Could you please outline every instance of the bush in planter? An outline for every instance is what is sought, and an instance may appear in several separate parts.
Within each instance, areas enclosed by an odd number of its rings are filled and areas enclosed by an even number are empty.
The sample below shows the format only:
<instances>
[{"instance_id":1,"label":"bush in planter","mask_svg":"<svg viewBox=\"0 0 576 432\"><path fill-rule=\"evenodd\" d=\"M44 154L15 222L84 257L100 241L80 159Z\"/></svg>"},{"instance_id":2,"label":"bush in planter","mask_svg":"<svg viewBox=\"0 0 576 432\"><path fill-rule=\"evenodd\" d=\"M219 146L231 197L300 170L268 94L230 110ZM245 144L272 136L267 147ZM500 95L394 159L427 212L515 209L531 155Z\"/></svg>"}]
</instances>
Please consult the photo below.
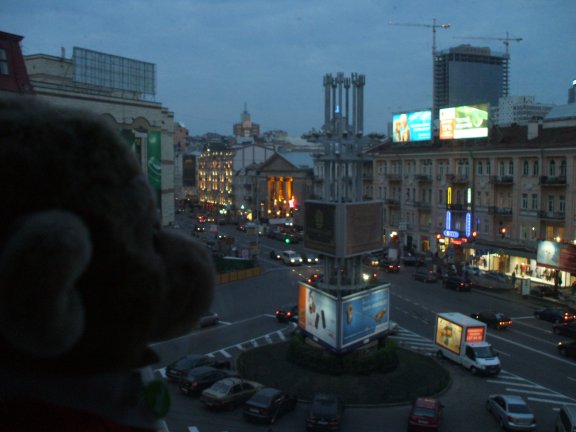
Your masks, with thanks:
<instances>
[{"instance_id":1,"label":"bush in planter","mask_svg":"<svg viewBox=\"0 0 576 432\"><path fill-rule=\"evenodd\" d=\"M396 351L396 346L392 341L388 341L383 345L372 351L354 351L346 354L338 355L321 348L311 346L306 343L303 335L299 334L294 334L290 341L287 357L288 361L305 368L326 374L335 375L349 374L356 375L368 375L372 373L384 373L392 371L398 366L398 359Z\"/></svg>"}]
</instances>

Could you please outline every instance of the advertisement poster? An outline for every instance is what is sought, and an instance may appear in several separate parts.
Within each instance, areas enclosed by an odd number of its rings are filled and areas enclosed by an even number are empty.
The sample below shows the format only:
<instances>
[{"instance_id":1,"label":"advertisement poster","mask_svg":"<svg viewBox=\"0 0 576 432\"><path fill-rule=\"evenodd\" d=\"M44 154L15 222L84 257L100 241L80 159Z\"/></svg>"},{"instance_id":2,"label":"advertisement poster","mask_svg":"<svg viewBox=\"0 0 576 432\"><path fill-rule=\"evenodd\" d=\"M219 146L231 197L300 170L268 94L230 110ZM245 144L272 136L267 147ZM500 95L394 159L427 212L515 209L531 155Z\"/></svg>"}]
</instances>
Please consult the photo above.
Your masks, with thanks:
<instances>
[{"instance_id":1,"label":"advertisement poster","mask_svg":"<svg viewBox=\"0 0 576 432\"><path fill-rule=\"evenodd\" d=\"M329 295L319 290L314 289L306 284L301 283L299 286L299 327L318 339L323 342L334 348L338 348L337 329L337 317L336 298Z\"/></svg>"},{"instance_id":2,"label":"advertisement poster","mask_svg":"<svg viewBox=\"0 0 576 432\"><path fill-rule=\"evenodd\" d=\"M488 137L488 104L479 104L479 105L455 107L440 109L439 113L440 127L440 139L455 139Z\"/></svg>"},{"instance_id":3,"label":"advertisement poster","mask_svg":"<svg viewBox=\"0 0 576 432\"><path fill-rule=\"evenodd\" d=\"M147 142L148 140L147 153L148 157L147 166L148 179L157 200L157 205L160 205L161 181L161 131L148 131Z\"/></svg>"},{"instance_id":4,"label":"advertisement poster","mask_svg":"<svg viewBox=\"0 0 576 432\"><path fill-rule=\"evenodd\" d=\"M460 354L460 346L462 338L462 327L443 318L437 316L437 322L435 339L436 343L457 354Z\"/></svg>"},{"instance_id":5,"label":"advertisement poster","mask_svg":"<svg viewBox=\"0 0 576 432\"><path fill-rule=\"evenodd\" d=\"M553 267L558 267L560 263L560 244L554 241L539 241L537 251L537 261L538 265L548 266Z\"/></svg>"},{"instance_id":6,"label":"advertisement poster","mask_svg":"<svg viewBox=\"0 0 576 432\"><path fill-rule=\"evenodd\" d=\"M341 305L342 323L342 348L360 341L363 339L387 330L389 325L389 292L388 288L382 288L351 299L344 299Z\"/></svg>"},{"instance_id":7,"label":"advertisement poster","mask_svg":"<svg viewBox=\"0 0 576 432\"><path fill-rule=\"evenodd\" d=\"M393 116L393 142L405 142L430 140L432 133L432 120L431 110L426 111L422 111L398 114Z\"/></svg>"}]
</instances>

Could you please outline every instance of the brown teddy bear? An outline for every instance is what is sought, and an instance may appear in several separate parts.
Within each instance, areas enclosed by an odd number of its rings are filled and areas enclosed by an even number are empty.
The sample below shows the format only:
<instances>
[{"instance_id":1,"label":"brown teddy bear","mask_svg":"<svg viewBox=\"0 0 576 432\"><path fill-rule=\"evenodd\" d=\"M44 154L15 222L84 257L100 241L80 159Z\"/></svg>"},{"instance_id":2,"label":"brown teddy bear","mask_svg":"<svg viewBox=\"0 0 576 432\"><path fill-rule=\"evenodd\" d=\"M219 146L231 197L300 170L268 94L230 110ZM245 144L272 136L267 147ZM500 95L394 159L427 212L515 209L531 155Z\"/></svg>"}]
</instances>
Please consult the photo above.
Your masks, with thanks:
<instances>
[{"instance_id":1,"label":"brown teddy bear","mask_svg":"<svg viewBox=\"0 0 576 432\"><path fill-rule=\"evenodd\" d=\"M213 300L214 271L211 257L204 246L173 230L164 230L160 225L153 195L135 157L113 128L95 114L53 107L32 97L8 97L0 96L0 194L2 201L0 212L0 431L93 431L158 430L162 425L161 417L169 406L161 384L149 380L149 367L159 360L148 344L180 336L190 330Z\"/></svg>"}]
</instances>

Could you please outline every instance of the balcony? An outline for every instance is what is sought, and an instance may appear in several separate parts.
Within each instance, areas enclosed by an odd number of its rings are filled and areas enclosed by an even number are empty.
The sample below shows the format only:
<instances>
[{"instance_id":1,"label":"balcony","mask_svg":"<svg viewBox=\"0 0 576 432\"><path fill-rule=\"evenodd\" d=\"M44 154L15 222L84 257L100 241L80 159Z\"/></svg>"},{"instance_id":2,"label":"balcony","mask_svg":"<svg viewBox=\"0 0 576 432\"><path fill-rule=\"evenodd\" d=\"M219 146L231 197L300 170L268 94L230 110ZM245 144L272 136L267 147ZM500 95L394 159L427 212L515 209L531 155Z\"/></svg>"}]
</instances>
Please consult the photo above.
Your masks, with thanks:
<instances>
[{"instance_id":1,"label":"balcony","mask_svg":"<svg viewBox=\"0 0 576 432\"><path fill-rule=\"evenodd\" d=\"M513 176L490 176L489 180L491 184L496 185L505 185L505 186L514 184Z\"/></svg>"},{"instance_id":2,"label":"balcony","mask_svg":"<svg viewBox=\"0 0 576 432\"><path fill-rule=\"evenodd\" d=\"M430 211L431 209L431 205L429 202L417 201L413 203L415 207L420 210L425 210Z\"/></svg>"},{"instance_id":3,"label":"balcony","mask_svg":"<svg viewBox=\"0 0 576 432\"><path fill-rule=\"evenodd\" d=\"M400 201L396 199L391 199L389 198L384 200L385 204L389 205L390 206L400 206Z\"/></svg>"},{"instance_id":4,"label":"balcony","mask_svg":"<svg viewBox=\"0 0 576 432\"><path fill-rule=\"evenodd\" d=\"M468 176L464 175L448 174L446 174L446 181L447 181L452 184L468 184L470 180L469 180Z\"/></svg>"},{"instance_id":5,"label":"balcony","mask_svg":"<svg viewBox=\"0 0 576 432\"><path fill-rule=\"evenodd\" d=\"M488 208L488 213L494 215L512 215L512 208L506 207L491 206L489 207Z\"/></svg>"},{"instance_id":6,"label":"balcony","mask_svg":"<svg viewBox=\"0 0 576 432\"><path fill-rule=\"evenodd\" d=\"M423 174L416 174L415 176L415 180L422 183L432 182L432 177L431 175Z\"/></svg>"},{"instance_id":7,"label":"balcony","mask_svg":"<svg viewBox=\"0 0 576 432\"><path fill-rule=\"evenodd\" d=\"M446 210L461 212L471 211L471 208L463 204L447 204L446 206Z\"/></svg>"},{"instance_id":8,"label":"balcony","mask_svg":"<svg viewBox=\"0 0 576 432\"><path fill-rule=\"evenodd\" d=\"M540 179L540 185L545 186L549 186L553 187L555 186L559 186L561 187L566 186L566 177L564 176L551 177L547 176L541 176Z\"/></svg>"},{"instance_id":9,"label":"balcony","mask_svg":"<svg viewBox=\"0 0 576 432\"><path fill-rule=\"evenodd\" d=\"M565 212L561 212L549 211L542 210L538 212L538 217L542 219L555 220L564 220L565 218Z\"/></svg>"},{"instance_id":10,"label":"balcony","mask_svg":"<svg viewBox=\"0 0 576 432\"><path fill-rule=\"evenodd\" d=\"M385 175L386 179L391 182L397 182L401 181L401 175L399 174L395 174L389 173Z\"/></svg>"}]
</instances>

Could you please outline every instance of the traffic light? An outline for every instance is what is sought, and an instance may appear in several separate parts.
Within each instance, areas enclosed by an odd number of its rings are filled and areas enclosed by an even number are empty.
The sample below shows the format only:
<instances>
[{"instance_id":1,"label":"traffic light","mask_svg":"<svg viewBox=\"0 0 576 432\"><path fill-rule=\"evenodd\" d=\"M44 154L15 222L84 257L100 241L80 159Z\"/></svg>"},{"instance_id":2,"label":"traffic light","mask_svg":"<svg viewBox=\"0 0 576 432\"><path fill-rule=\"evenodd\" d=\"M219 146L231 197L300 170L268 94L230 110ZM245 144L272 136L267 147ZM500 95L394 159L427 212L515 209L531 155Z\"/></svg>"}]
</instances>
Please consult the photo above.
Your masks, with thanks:
<instances>
[{"instance_id":1,"label":"traffic light","mask_svg":"<svg viewBox=\"0 0 576 432\"><path fill-rule=\"evenodd\" d=\"M291 242L290 238L288 236L284 238L284 243L286 244L290 244Z\"/></svg>"}]
</instances>

